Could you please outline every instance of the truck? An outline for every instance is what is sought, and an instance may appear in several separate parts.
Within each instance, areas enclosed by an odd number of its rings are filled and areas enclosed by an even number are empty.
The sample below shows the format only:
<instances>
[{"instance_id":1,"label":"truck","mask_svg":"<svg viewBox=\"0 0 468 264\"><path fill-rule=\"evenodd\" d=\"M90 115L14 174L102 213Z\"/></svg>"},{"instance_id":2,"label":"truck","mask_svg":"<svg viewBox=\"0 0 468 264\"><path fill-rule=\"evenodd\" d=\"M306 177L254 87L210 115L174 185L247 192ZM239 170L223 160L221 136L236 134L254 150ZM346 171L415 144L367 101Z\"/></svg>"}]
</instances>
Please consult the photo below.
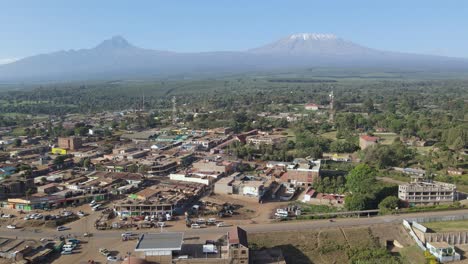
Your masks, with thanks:
<instances>
[{"instance_id":1,"label":"truck","mask_svg":"<svg viewBox=\"0 0 468 264\"><path fill-rule=\"evenodd\" d=\"M218 249L217 249L216 245L212 244L205 244L207 245L203 245L203 253L208 254L216 254L218 253Z\"/></svg>"}]
</instances>

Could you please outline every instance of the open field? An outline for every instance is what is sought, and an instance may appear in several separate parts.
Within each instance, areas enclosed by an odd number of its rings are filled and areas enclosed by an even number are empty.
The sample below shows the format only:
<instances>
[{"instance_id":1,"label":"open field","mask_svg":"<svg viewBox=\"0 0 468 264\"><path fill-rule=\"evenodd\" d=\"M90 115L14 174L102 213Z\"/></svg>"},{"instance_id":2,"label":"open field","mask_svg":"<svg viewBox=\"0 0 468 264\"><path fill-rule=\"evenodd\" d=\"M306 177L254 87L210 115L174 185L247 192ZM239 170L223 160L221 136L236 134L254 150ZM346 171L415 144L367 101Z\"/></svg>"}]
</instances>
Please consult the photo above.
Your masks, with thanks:
<instances>
[{"instance_id":1,"label":"open field","mask_svg":"<svg viewBox=\"0 0 468 264\"><path fill-rule=\"evenodd\" d=\"M282 249L284 257L288 263L312 263L317 264L340 263L348 263L350 249L381 249L386 247L387 241L398 241L404 248L392 249L393 255L397 257L404 263L422 263L420 262L413 262L405 259L410 258L419 261L424 258L422 253L412 248L412 242L400 224L392 225L381 225L369 227L358 227L336 228L323 229L319 231L314 230L286 232L259 233L249 234L249 243L257 248L270 248L274 247Z\"/></svg>"},{"instance_id":2,"label":"open field","mask_svg":"<svg viewBox=\"0 0 468 264\"><path fill-rule=\"evenodd\" d=\"M380 139L380 143L384 145L391 145L398 136L398 134L394 133L374 133L374 135L379 137Z\"/></svg>"},{"instance_id":3,"label":"open field","mask_svg":"<svg viewBox=\"0 0 468 264\"><path fill-rule=\"evenodd\" d=\"M335 141L336 139L337 141L336 134L337 136L337 131L330 131L332 132L327 132L319 135L321 136L321 137Z\"/></svg>"},{"instance_id":4,"label":"open field","mask_svg":"<svg viewBox=\"0 0 468 264\"><path fill-rule=\"evenodd\" d=\"M430 222L424 223L422 224L428 228L429 228L435 232L440 232L461 231L468 231L468 220L464 220L466 221L454 221L434 222Z\"/></svg>"}]
</instances>

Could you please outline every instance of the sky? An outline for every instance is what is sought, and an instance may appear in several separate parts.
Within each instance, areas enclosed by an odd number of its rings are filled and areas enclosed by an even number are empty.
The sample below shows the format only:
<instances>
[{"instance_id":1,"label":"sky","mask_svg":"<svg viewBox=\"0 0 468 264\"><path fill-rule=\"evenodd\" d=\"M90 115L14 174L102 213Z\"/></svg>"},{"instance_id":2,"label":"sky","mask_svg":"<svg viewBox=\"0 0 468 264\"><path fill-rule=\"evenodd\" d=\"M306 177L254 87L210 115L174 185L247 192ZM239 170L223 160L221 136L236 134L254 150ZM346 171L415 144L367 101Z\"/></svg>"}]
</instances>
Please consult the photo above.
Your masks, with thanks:
<instances>
[{"instance_id":1,"label":"sky","mask_svg":"<svg viewBox=\"0 0 468 264\"><path fill-rule=\"evenodd\" d=\"M194 51L242 50L257 47L294 33L332 33L344 39L375 49L459 57L468 57L468 1L460 0L445 1L421 0L402 1L398 0L377 1L373 0L325 0L321 1L311 0L238 0L234 1L224 0L163 1L153 0L126 1L122 0L40 0L1 0L0 5L0 64L28 56L56 51L94 47L102 41L115 35L120 35L136 46L153 49L189 52Z\"/></svg>"}]
</instances>

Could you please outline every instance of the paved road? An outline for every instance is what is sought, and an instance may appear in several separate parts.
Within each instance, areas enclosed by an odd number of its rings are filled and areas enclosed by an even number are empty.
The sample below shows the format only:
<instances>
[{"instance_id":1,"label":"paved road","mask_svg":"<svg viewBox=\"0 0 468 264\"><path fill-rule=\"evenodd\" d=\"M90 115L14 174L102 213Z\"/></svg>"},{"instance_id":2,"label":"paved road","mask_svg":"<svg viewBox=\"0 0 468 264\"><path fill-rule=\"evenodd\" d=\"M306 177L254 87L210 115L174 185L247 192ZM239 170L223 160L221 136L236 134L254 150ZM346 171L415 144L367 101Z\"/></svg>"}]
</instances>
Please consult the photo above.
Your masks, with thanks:
<instances>
[{"instance_id":1,"label":"paved road","mask_svg":"<svg viewBox=\"0 0 468 264\"><path fill-rule=\"evenodd\" d=\"M379 224L394 223L398 223L405 219L418 217L418 218L438 216L449 216L468 215L468 209L463 210L429 212L382 216L354 218L346 218L336 219L333 223L328 220L300 221L288 221L279 223L261 224L254 224L242 225L243 228L252 233L264 232L287 231L305 230L338 227L366 226ZM74 234L73 229L60 232L53 230L36 229L37 233L33 230L10 230L2 230L1 235L5 237L32 238L38 239L44 237L48 238L61 235ZM229 227L215 228L217 227L210 227L201 229L177 228L165 229L165 231L180 232L184 232L186 237L196 236L202 234L217 234L221 235L229 230ZM101 231L93 230L93 239L104 238L119 238L123 230L111 230ZM134 233L146 233L150 230L131 231ZM159 229L153 229L149 232L159 232ZM78 236L82 236L81 232Z\"/></svg>"}]
</instances>

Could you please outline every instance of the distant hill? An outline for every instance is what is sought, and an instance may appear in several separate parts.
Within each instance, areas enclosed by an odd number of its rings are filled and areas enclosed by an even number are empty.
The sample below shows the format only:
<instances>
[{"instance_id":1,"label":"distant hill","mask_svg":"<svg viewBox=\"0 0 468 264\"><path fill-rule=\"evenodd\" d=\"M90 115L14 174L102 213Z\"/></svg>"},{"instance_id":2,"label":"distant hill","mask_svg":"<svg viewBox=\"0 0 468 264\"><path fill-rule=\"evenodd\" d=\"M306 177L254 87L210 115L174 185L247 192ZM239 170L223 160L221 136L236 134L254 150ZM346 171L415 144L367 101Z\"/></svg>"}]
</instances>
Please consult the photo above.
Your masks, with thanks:
<instances>
[{"instance_id":1,"label":"distant hill","mask_svg":"<svg viewBox=\"0 0 468 264\"><path fill-rule=\"evenodd\" d=\"M0 82L17 82L85 80L102 79L148 78L178 75L215 74L234 73L304 67L382 67L452 70L459 70L468 69L468 60L464 59L381 51L365 47L343 39L331 34L321 34L301 33L291 35L269 44L245 51L229 51L190 53L183 53L145 49L134 46L121 36L116 36L106 40L93 48L76 50L62 51L28 57L5 65L0 65Z\"/></svg>"}]
</instances>

